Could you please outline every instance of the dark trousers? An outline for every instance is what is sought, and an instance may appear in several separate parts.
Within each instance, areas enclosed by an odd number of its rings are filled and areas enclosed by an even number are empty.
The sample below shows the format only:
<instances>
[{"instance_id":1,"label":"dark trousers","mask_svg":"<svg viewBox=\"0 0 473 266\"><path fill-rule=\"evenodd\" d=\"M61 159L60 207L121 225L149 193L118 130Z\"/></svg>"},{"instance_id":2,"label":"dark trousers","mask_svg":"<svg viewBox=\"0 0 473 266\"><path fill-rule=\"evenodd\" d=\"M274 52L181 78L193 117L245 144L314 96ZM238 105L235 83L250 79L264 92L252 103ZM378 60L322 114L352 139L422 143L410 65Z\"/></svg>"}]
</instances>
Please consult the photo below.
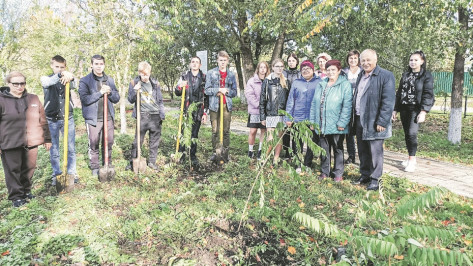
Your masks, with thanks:
<instances>
[{"instance_id":1,"label":"dark trousers","mask_svg":"<svg viewBox=\"0 0 473 266\"><path fill-rule=\"evenodd\" d=\"M32 182L31 180L35 170L38 150L37 147L29 149L25 149L23 146L18 148L10 149L1 151L1 156L7 189L9 194L8 199L13 201L15 200L24 199L26 195L31 192Z\"/></svg>"},{"instance_id":2,"label":"dark trousers","mask_svg":"<svg viewBox=\"0 0 473 266\"><path fill-rule=\"evenodd\" d=\"M404 132L405 136L405 140L409 156L416 156L417 147L418 145L417 136L419 128L419 124L416 122L416 118L419 112L413 108L409 108L409 106L405 106L400 111L400 117Z\"/></svg>"},{"instance_id":3,"label":"dark trousers","mask_svg":"<svg viewBox=\"0 0 473 266\"><path fill-rule=\"evenodd\" d=\"M331 170L331 151L333 150L334 163L333 172L336 177L342 177L344 170L344 162L343 143L345 135L343 134L332 134L328 135L320 135L320 147L324 149L326 153L326 156L321 155L321 172L329 177Z\"/></svg>"},{"instance_id":4,"label":"dark trousers","mask_svg":"<svg viewBox=\"0 0 473 266\"><path fill-rule=\"evenodd\" d=\"M312 165L312 161L314 157L314 154L312 150L308 146L304 157L303 164L304 166L311 167ZM312 134L312 138L311 139L315 144L319 145L319 136L315 131L311 130ZM300 153L297 147L296 140L293 135L292 144L292 150L294 154ZM299 146L302 151L303 149L303 144L304 144L302 140L299 140Z\"/></svg>"},{"instance_id":5,"label":"dark trousers","mask_svg":"<svg viewBox=\"0 0 473 266\"><path fill-rule=\"evenodd\" d=\"M101 150L102 154L102 166L105 162L104 157L104 142L103 125L103 121L101 122L97 122L96 127L89 124L86 124L89 141L89 149L90 169L100 169L99 156L99 147L101 142L102 144ZM111 164L112 147L114 142L114 123L112 119L108 119L108 163Z\"/></svg>"},{"instance_id":6,"label":"dark trousers","mask_svg":"<svg viewBox=\"0 0 473 266\"><path fill-rule=\"evenodd\" d=\"M201 121L193 121L191 132L191 138L197 140L199 131L201 126ZM191 159L196 159L197 143L197 142L192 141L190 151L190 155ZM184 145L180 145L179 148L179 152L185 152L186 150L186 146ZM184 130L183 128L181 134L183 134Z\"/></svg>"},{"instance_id":7,"label":"dark trousers","mask_svg":"<svg viewBox=\"0 0 473 266\"><path fill-rule=\"evenodd\" d=\"M140 144L143 145L144 138L146 133L149 132L149 154L148 163L156 163L156 161L161 134L162 121L159 114L153 114L141 112L140 131ZM135 137L134 141L132 145L132 158L137 158L137 135L135 129Z\"/></svg>"},{"instance_id":8,"label":"dark trousers","mask_svg":"<svg viewBox=\"0 0 473 266\"><path fill-rule=\"evenodd\" d=\"M351 132L345 135L347 147L347 150L349 157L355 158L356 153L355 140L355 134L352 134Z\"/></svg>"},{"instance_id":9,"label":"dark trousers","mask_svg":"<svg viewBox=\"0 0 473 266\"><path fill-rule=\"evenodd\" d=\"M230 132L231 116L231 112L227 110L227 106L225 103L223 106L223 150L227 158L230 142ZM216 111L218 112L210 111L210 117L212 129L212 145L215 153L220 138L219 134L220 126L220 110Z\"/></svg>"},{"instance_id":10,"label":"dark trousers","mask_svg":"<svg viewBox=\"0 0 473 266\"><path fill-rule=\"evenodd\" d=\"M291 135L289 131L286 131L283 136L282 143L283 141L283 149L285 152L285 157L289 158L292 157L292 156L289 151L289 150L291 143ZM292 142L292 147L293 153L296 153L295 149L294 140Z\"/></svg>"},{"instance_id":11,"label":"dark trousers","mask_svg":"<svg viewBox=\"0 0 473 266\"><path fill-rule=\"evenodd\" d=\"M370 177L373 179L378 180L382 176L383 170L384 152L383 147L384 139L370 140L362 140L363 130L360 120L360 116L356 116L355 122L356 124L356 132L358 151L360 163L360 172L363 177Z\"/></svg>"}]
</instances>

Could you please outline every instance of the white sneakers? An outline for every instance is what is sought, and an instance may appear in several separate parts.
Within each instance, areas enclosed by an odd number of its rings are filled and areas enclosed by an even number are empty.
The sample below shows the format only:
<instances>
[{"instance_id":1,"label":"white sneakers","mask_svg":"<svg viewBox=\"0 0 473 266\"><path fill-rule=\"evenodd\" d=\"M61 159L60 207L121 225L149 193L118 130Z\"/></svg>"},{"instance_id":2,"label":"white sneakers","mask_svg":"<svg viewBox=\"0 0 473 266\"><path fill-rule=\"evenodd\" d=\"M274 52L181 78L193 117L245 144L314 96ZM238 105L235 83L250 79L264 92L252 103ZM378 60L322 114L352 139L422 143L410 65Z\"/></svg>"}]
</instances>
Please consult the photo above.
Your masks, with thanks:
<instances>
[{"instance_id":1,"label":"white sneakers","mask_svg":"<svg viewBox=\"0 0 473 266\"><path fill-rule=\"evenodd\" d=\"M416 161L414 161L406 160L401 163L405 168L404 169L405 172L414 172L416 167Z\"/></svg>"}]
</instances>

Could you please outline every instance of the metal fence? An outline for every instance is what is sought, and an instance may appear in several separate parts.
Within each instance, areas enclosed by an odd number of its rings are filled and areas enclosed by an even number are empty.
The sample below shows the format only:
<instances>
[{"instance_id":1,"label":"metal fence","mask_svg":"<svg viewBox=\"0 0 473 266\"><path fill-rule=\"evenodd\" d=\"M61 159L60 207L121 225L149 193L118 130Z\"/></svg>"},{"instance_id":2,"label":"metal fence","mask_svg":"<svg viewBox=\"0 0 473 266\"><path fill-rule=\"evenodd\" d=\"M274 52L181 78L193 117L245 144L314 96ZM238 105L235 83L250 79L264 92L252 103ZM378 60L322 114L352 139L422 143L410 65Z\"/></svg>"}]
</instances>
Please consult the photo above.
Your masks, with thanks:
<instances>
[{"instance_id":1,"label":"metal fence","mask_svg":"<svg viewBox=\"0 0 473 266\"><path fill-rule=\"evenodd\" d=\"M432 74L434 78L434 91L435 95L451 94L452 85L453 79L453 73L451 72L432 72ZM464 93L462 94L472 97L473 95L473 82L472 84L473 79L469 72L465 72L464 75Z\"/></svg>"}]
</instances>

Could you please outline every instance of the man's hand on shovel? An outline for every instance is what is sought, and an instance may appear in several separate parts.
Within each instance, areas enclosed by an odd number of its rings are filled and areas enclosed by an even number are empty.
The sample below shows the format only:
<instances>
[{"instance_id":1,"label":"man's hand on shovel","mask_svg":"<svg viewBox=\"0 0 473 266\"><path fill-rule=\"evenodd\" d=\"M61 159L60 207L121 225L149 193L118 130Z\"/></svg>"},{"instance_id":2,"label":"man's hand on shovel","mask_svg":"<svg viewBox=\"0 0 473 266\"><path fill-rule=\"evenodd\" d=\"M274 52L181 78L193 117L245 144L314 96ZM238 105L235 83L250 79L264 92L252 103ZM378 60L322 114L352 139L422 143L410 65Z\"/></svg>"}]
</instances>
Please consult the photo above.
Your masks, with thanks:
<instances>
[{"instance_id":1,"label":"man's hand on shovel","mask_svg":"<svg viewBox=\"0 0 473 266\"><path fill-rule=\"evenodd\" d=\"M61 76L60 81L62 85L66 85L66 83L71 82L74 78L73 74L72 73L67 71L63 71L62 73L61 71Z\"/></svg>"},{"instance_id":2,"label":"man's hand on shovel","mask_svg":"<svg viewBox=\"0 0 473 266\"><path fill-rule=\"evenodd\" d=\"M106 93L108 94L112 91L111 90L110 86L106 85L102 85L101 89L100 91L102 95Z\"/></svg>"},{"instance_id":3,"label":"man's hand on shovel","mask_svg":"<svg viewBox=\"0 0 473 266\"><path fill-rule=\"evenodd\" d=\"M136 91L137 91L141 89L141 82L138 82L134 87L133 89Z\"/></svg>"}]
</instances>

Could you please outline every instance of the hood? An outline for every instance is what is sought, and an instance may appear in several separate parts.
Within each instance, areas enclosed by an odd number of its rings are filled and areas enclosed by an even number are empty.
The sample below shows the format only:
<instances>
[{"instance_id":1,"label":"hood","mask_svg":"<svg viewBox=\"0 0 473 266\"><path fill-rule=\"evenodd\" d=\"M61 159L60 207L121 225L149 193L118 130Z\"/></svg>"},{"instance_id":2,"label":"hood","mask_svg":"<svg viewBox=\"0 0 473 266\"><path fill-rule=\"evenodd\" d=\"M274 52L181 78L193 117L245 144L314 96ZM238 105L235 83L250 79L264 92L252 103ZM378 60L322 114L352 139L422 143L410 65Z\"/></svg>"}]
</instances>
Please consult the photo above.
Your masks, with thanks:
<instances>
[{"instance_id":1,"label":"hood","mask_svg":"<svg viewBox=\"0 0 473 266\"><path fill-rule=\"evenodd\" d=\"M1 87L0 90L0 97L11 98L9 99L14 99L17 101L14 101L14 106L15 110L19 113L25 112L28 107L27 99L26 97L27 93L26 89L23 94L20 98L18 98L14 96L10 93L10 88L8 87ZM22 104L19 103L22 101Z\"/></svg>"},{"instance_id":2,"label":"hood","mask_svg":"<svg viewBox=\"0 0 473 266\"><path fill-rule=\"evenodd\" d=\"M340 74L337 80L333 86L336 86L345 81L348 81L346 76L341 74ZM329 79L327 76L326 78L322 79L321 84L325 85L324 86L328 83Z\"/></svg>"},{"instance_id":3,"label":"hood","mask_svg":"<svg viewBox=\"0 0 473 266\"><path fill-rule=\"evenodd\" d=\"M302 77L295 79L303 82L313 82L317 80L318 78L318 80L322 80L320 77L314 74L314 76L308 81L304 78L301 76Z\"/></svg>"}]
</instances>

